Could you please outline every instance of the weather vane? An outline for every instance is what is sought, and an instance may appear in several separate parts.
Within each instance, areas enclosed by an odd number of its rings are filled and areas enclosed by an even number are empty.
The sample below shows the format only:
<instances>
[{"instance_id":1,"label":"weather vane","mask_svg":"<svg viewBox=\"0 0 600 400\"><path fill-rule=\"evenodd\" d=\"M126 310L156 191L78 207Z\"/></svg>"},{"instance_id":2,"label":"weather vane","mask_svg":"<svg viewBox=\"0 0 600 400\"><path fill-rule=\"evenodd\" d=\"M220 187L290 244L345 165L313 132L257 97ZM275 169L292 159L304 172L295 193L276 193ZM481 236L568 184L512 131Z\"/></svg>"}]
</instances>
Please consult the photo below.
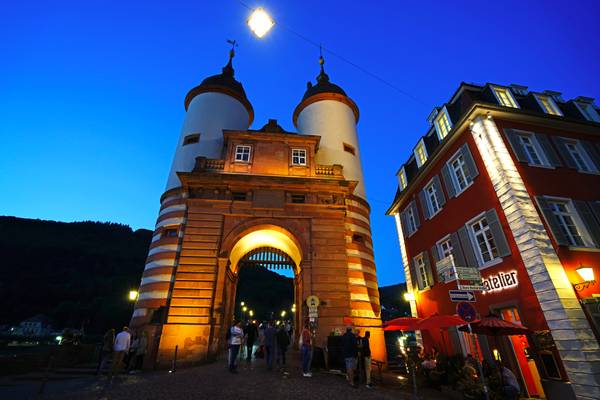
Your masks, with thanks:
<instances>
[{"instance_id":1,"label":"weather vane","mask_svg":"<svg viewBox=\"0 0 600 400\"><path fill-rule=\"evenodd\" d=\"M231 58L233 58L235 54L235 47L238 47L238 44L236 40L233 40L227 39L227 43L231 44L230 57Z\"/></svg>"}]
</instances>

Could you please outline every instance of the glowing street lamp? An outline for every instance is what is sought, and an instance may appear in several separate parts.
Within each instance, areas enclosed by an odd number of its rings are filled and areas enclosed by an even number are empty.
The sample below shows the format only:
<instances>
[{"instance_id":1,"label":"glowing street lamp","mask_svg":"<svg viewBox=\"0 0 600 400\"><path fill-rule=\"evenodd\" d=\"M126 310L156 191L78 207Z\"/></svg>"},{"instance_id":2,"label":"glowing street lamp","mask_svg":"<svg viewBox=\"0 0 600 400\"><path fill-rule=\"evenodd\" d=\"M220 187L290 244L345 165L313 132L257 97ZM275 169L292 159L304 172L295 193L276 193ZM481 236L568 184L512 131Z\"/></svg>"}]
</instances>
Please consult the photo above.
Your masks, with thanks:
<instances>
[{"instance_id":1,"label":"glowing street lamp","mask_svg":"<svg viewBox=\"0 0 600 400\"><path fill-rule=\"evenodd\" d=\"M245 302L243 301L241 301L240 305L243 306L245 306Z\"/></svg>"},{"instance_id":2,"label":"glowing street lamp","mask_svg":"<svg viewBox=\"0 0 600 400\"><path fill-rule=\"evenodd\" d=\"M130 301L136 301L138 297L138 291L134 290L130 290L129 293L128 297Z\"/></svg>"},{"instance_id":3,"label":"glowing street lamp","mask_svg":"<svg viewBox=\"0 0 600 400\"><path fill-rule=\"evenodd\" d=\"M414 301L415 299L414 293L410 292L405 292L403 296L404 300L410 302L410 301Z\"/></svg>"},{"instance_id":4,"label":"glowing street lamp","mask_svg":"<svg viewBox=\"0 0 600 400\"><path fill-rule=\"evenodd\" d=\"M249 316L252 317L253 317L254 313L253 310L249 310Z\"/></svg>"},{"instance_id":5,"label":"glowing street lamp","mask_svg":"<svg viewBox=\"0 0 600 400\"><path fill-rule=\"evenodd\" d=\"M248 309L245 305L242 309L243 312L245 313Z\"/></svg>"},{"instance_id":6,"label":"glowing street lamp","mask_svg":"<svg viewBox=\"0 0 600 400\"><path fill-rule=\"evenodd\" d=\"M282 318L284 318L286 314L286 311L284 310L280 312L282 313L280 314Z\"/></svg>"},{"instance_id":7,"label":"glowing street lamp","mask_svg":"<svg viewBox=\"0 0 600 400\"><path fill-rule=\"evenodd\" d=\"M275 23L270 16L263 8L260 7L254 10L247 22L248 25L252 31L258 38L262 38L268 33Z\"/></svg>"},{"instance_id":8,"label":"glowing street lamp","mask_svg":"<svg viewBox=\"0 0 600 400\"><path fill-rule=\"evenodd\" d=\"M596 284L593 268L589 266L579 265L581 266L575 270L584 281L573 285L576 291L580 291L586 289L590 286Z\"/></svg>"}]
</instances>

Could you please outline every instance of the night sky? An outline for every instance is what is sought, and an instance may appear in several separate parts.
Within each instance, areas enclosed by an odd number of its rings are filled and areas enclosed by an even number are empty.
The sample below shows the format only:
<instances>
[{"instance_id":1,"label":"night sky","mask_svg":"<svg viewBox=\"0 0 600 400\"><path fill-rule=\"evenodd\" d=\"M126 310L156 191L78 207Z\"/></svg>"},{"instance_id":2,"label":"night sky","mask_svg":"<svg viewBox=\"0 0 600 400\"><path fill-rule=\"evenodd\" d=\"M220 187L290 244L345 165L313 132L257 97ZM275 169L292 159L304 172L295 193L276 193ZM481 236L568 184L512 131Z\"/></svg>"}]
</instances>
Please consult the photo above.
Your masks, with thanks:
<instances>
[{"instance_id":1,"label":"night sky","mask_svg":"<svg viewBox=\"0 0 600 400\"><path fill-rule=\"evenodd\" d=\"M581 95L600 98L599 1L502 1L490 6L481 1L424 2L392 1L287 1L247 2L250 7L264 6L279 23L264 40L255 39L244 24L250 12L239 1L181 1L4 2L0 19L0 215L68 221L89 220L120 222L136 228L153 228L183 119L185 93L207 76L218 73L227 60L227 38L239 41L235 62L236 78L242 82L255 110L254 130L275 117L286 130L293 131L292 113L306 89L306 83L318 74L318 48L298 36L306 37L400 88L408 97L325 51L326 70L333 82L342 86L360 107L359 135L368 196L372 207L372 228L380 285L405 281L393 219L384 215L397 187L395 172L407 158L417 140L427 129L426 118L434 106L447 102L461 81L480 83L523 84L534 90L557 90L567 99Z\"/></svg>"}]
</instances>

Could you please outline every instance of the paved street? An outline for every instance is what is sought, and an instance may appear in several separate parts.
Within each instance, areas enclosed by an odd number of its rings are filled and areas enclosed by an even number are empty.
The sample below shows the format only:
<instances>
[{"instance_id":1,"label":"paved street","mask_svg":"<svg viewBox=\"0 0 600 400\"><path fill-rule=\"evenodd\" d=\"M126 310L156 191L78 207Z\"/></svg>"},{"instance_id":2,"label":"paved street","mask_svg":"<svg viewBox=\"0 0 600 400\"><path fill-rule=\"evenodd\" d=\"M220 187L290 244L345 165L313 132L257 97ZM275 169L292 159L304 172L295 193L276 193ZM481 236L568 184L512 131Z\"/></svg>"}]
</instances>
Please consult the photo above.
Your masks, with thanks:
<instances>
[{"instance_id":1,"label":"paved street","mask_svg":"<svg viewBox=\"0 0 600 400\"><path fill-rule=\"evenodd\" d=\"M348 386L343 376L325 372L316 372L311 379L303 377L298 366L298 354L292 351L290 357L289 376L278 370L267 371L264 360L258 360L250 367L241 362L239 374L232 374L227 371L224 361L192 368L179 370L173 374L163 371L118 377L112 386L108 386L105 377L98 380L94 378L83 379L77 382L49 382L44 399L78 400L119 399L127 400L138 399L182 399L273 399L324 400L357 398L364 399L410 399L410 394L393 375L387 375L383 386L367 389L363 385L355 389ZM33 398L31 390L23 390L19 392L13 388L13 392L4 392L10 399ZM422 399L440 399L444 398L436 392L427 392Z\"/></svg>"}]
</instances>

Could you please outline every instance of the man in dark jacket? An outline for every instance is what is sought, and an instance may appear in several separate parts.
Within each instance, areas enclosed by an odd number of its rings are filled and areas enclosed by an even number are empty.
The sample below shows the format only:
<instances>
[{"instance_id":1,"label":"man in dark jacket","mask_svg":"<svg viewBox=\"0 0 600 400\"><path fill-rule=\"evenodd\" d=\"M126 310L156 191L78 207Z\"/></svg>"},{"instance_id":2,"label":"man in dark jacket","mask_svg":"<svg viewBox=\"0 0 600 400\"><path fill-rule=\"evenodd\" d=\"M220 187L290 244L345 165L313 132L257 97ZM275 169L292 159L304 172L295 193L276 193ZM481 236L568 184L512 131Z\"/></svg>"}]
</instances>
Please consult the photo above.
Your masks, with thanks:
<instances>
[{"instance_id":1,"label":"man in dark jacket","mask_svg":"<svg viewBox=\"0 0 600 400\"><path fill-rule=\"evenodd\" d=\"M358 346L357 339L353 332L351 327L347 327L346 332L342 337L342 351L345 362L347 377L348 382L351 386L356 387L354 384L354 371L356 368L356 360L358 353Z\"/></svg>"},{"instance_id":2,"label":"man in dark jacket","mask_svg":"<svg viewBox=\"0 0 600 400\"><path fill-rule=\"evenodd\" d=\"M276 360L277 366L281 365L281 367L285 367L286 361L286 352L288 347L290 343L290 340L284 324L281 324L277 332L276 337L277 346L278 350Z\"/></svg>"},{"instance_id":3,"label":"man in dark jacket","mask_svg":"<svg viewBox=\"0 0 600 400\"><path fill-rule=\"evenodd\" d=\"M370 337L370 331L365 331L365 335L362 339L361 355L364 363L365 376L366 380L366 387L371 389L371 360Z\"/></svg>"},{"instance_id":4,"label":"man in dark jacket","mask_svg":"<svg viewBox=\"0 0 600 400\"><path fill-rule=\"evenodd\" d=\"M245 330L246 347L247 353L246 358L247 362L250 362L252 358L252 352L254 344L258 335L258 331L256 325L251 321L246 325Z\"/></svg>"}]
</instances>

